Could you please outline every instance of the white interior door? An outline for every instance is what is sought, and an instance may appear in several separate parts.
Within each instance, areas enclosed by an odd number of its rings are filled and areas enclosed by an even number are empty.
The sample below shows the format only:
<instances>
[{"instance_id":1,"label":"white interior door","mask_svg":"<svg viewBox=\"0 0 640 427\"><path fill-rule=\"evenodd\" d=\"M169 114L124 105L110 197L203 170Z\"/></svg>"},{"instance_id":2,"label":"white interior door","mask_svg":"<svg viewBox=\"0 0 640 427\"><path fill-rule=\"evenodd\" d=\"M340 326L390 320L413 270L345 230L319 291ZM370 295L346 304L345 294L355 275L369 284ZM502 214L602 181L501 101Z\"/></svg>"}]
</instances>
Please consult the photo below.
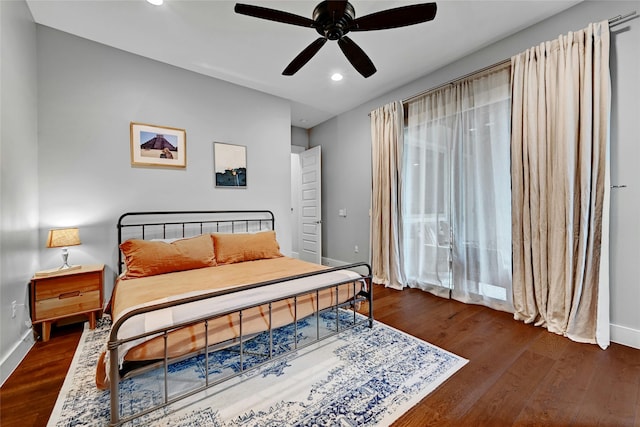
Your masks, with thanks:
<instances>
[{"instance_id":1,"label":"white interior door","mask_svg":"<svg viewBox=\"0 0 640 427\"><path fill-rule=\"evenodd\" d=\"M318 146L299 154L301 170L300 207L300 227L298 235L299 242L298 247L300 259L314 263L321 264L322 252L321 253L322 243L321 196L321 147Z\"/></svg>"}]
</instances>

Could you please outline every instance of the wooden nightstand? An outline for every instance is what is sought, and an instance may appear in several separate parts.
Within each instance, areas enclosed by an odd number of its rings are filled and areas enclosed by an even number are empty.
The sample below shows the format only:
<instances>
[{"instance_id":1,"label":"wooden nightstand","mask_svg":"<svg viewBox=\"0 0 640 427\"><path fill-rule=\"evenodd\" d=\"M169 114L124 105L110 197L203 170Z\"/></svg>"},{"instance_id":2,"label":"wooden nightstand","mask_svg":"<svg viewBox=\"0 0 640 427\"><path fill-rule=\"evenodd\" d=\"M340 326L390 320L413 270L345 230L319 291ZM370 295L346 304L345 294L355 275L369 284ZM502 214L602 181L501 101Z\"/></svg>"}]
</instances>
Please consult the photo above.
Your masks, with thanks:
<instances>
[{"instance_id":1,"label":"wooden nightstand","mask_svg":"<svg viewBox=\"0 0 640 427\"><path fill-rule=\"evenodd\" d=\"M96 319L102 312L104 265L99 265L85 265L70 271L65 271L43 276L34 276L30 283L30 299L32 319L33 324L42 323L42 341L48 341L50 337L51 324L60 319L82 314L87 314L89 318L90 328L95 329Z\"/></svg>"}]
</instances>

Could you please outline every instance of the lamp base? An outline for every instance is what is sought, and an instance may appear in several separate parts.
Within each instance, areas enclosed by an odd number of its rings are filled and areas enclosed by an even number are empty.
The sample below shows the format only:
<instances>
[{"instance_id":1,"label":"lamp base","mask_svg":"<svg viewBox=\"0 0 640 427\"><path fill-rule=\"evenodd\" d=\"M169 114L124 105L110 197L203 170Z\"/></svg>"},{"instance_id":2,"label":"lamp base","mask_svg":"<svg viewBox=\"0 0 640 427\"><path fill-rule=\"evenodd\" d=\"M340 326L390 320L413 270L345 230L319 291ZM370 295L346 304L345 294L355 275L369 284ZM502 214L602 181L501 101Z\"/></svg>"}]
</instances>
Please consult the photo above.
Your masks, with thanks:
<instances>
[{"instance_id":1,"label":"lamp base","mask_svg":"<svg viewBox=\"0 0 640 427\"><path fill-rule=\"evenodd\" d=\"M58 268L58 270L66 270L79 268L81 266L73 266L68 264L65 258L65 261L63 265Z\"/></svg>"}]
</instances>

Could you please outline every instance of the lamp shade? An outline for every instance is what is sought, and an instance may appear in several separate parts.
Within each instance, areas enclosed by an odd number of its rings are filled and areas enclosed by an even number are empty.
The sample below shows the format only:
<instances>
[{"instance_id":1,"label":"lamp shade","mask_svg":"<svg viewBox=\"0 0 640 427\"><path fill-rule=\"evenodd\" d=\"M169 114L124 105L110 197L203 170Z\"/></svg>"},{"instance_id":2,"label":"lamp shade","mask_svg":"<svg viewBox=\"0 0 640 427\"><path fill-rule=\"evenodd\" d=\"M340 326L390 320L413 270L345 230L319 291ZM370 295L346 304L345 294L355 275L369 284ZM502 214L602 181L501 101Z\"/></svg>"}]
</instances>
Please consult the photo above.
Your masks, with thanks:
<instances>
[{"instance_id":1,"label":"lamp shade","mask_svg":"<svg viewBox=\"0 0 640 427\"><path fill-rule=\"evenodd\" d=\"M79 238L79 232L78 228L66 228L64 229L53 229L49 230L46 247L49 248L64 247L78 245L82 244Z\"/></svg>"}]
</instances>

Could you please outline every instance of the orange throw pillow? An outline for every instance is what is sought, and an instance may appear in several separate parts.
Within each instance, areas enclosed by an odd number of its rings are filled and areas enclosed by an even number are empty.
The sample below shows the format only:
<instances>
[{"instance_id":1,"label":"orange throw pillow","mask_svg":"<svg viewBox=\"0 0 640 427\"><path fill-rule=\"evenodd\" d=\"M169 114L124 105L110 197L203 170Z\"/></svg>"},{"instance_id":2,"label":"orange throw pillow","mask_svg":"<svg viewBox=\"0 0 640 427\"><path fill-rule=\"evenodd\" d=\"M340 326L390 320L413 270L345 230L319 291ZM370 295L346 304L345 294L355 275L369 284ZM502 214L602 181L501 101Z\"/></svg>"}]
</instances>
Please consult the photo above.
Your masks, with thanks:
<instances>
[{"instance_id":1,"label":"orange throw pillow","mask_svg":"<svg viewBox=\"0 0 640 427\"><path fill-rule=\"evenodd\" d=\"M271 230L262 232L245 234L246 233L234 234L212 234L217 264L227 264L254 260L275 258L284 256L280 252L280 248L276 238L276 232Z\"/></svg>"},{"instance_id":2,"label":"orange throw pillow","mask_svg":"<svg viewBox=\"0 0 640 427\"><path fill-rule=\"evenodd\" d=\"M136 278L212 266L216 265L213 243L210 235L206 234L195 237L182 239L169 243L161 241L150 241L131 239L124 242L119 246L125 257L126 271L125 278Z\"/></svg>"}]
</instances>

